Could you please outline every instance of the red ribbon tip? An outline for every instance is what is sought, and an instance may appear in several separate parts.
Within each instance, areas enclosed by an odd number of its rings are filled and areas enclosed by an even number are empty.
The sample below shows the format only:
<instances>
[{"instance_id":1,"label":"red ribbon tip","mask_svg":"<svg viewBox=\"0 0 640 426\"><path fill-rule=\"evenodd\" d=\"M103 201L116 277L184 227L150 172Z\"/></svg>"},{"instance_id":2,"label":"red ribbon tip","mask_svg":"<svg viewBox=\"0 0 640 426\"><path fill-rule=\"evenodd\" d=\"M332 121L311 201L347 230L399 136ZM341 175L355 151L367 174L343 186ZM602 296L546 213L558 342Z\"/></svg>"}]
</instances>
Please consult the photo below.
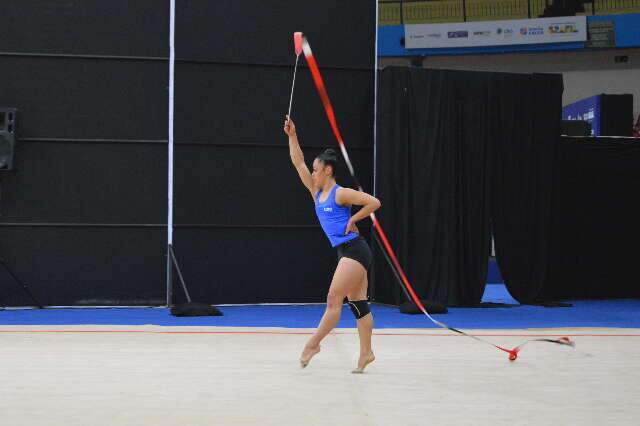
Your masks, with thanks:
<instances>
[{"instance_id":1,"label":"red ribbon tip","mask_svg":"<svg viewBox=\"0 0 640 426\"><path fill-rule=\"evenodd\" d=\"M294 35L294 42L295 54L299 56L302 52L302 32L295 32Z\"/></svg>"}]
</instances>

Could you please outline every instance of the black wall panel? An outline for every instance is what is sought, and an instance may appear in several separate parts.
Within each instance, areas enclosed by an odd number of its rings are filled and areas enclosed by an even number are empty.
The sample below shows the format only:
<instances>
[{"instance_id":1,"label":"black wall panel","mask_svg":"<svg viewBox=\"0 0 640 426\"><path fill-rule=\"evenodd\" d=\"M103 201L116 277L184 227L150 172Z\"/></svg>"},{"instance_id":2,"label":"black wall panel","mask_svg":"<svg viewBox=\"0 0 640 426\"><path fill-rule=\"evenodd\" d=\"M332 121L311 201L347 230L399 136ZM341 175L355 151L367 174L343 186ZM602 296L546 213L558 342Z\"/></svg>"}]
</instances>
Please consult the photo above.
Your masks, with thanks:
<instances>
[{"instance_id":1,"label":"black wall panel","mask_svg":"<svg viewBox=\"0 0 640 426\"><path fill-rule=\"evenodd\" d=\"M210 147L194 145L176 146L175 163L175 221L180 224L271 225L317 225L311 197L300 181L298 176L290 161L287 148ZM371 172L372 150L354 150L351 155L354 167L361 172L362 184L371 189ZM338 182L344 186L353 186L345 166L341 163L337 171ZM307 164L311 164L315 155L322 152L318 149L307 150Z\"/></svg>"},{"instance_id":2,"label":"black wall panel","mask_svg":"<svg viewBox=\"0 0 640 426\"><path fill-rule=\"evenodd\" d=\"M19 137L24 138L81 138L162 139L167 139L168 94L167 90L168 70L167 64L160 61L129 61L115 60L0 56L0 68L4 77L0 80L0 104L19 108Z\"/></svg>"},{"instance_id":3,"label":"black wall panel","mask_svg":"<svg viewBox=\"0 0 640 426\"><path fill-rule=\"evenodd\" d=\"M275 67L236 65L193 64L177 64L176 69L176 119L176 139L178 143L188 141L223 143L253 143L283 145L288 141L281 128L288 108L292 77L292 67ZM373 75L372 71L321 69L345 143L354 147L373 147ZM334 145L335 140L308 69L298 69L292 112L303 146Z\"/></svg>"},{"instance_id":4,"label":"black wall panel","mask_svg":"<svg viewBox=\"0 0 640 426\"><path fill-rule=\"evenodd\" d=\"M21 227L0 225L0 255L18 277L28 285L34 295L45 305L105 305L164 304L166 284L164 258L166 239L166 228L90 227ZM30 305L31 301L9 276L4 269L0 267L0 305Z\"/></svg>"},{"instance_id":5,"label":"black wall panel","mask_svg":"<svg viewBox=\"0 0 640 426\"><path fill-rule=\"evenodd\" d=\"M330 249L326 238L319 227L301 228L236 228L195 228L177 228L174 235L177 256L182 268L191 296L195 300L214 303L320 302L325 299L328 286L337 262L335 252ZM182 292L176 283L176 300L181 300Z\"/></svg>"},{"instance_id":6,"label":"black wall panel","mask_svg":"<svg viewBox=\"0 0 640 426\"><path fill-rule=\"evenodd\" d=\"M4 36L0 38L0 52L91 55L140 56L154 57L168 55L169 0L72 0L62 1L40 0L3 1L0 23Z\"/></svg>"},{"instance_id":7,"label":"black wall panel","mask_svg":"<svg viewBox=\"0 0 640 426\"><path fill-rule=\"evenodd\" d=\"M55 142L24 142L20 144L16 158L17 172L8 174L1 180L3 195L0 205L2 222L96 223L157 224L166 223L167 207L167 161L166 144L94 143L79 142L67 143Z\"/></svg>"},{"instance_id":8,"label":"black wall panel","mask_svg":"<svg viewBox=\"0 0 640 426\"><path fill-rule=\"evenodd\" d=\"M168 1L104 1L93 0L57 2L30 0L6 5L0 18L7 37L0 39L0 105L18 108L17 171L0 175L0 256L46 305L105 304L164 304L165 281L168 97ZM175 117L175 249L194 299L215 303L286 302L322 302L337 260L314 215L312 202L290 163L286 137L282 132L293 68L292 32L299 30L308 33L335 108L338 121L360 179L367 189L372 188L374 16L375 2L311 1L219 1L181 0L177 2ZM307 68L301 58L293 112L309 165L321 150L336 144ZM23 305L31 303L0 267L0 305ZM352 185L343 164L338 171L342 185Z\"/></svg>"},{"instance_id":9,"label":"black wall panel","mask_svg":"<svg viewBox=\"0 0 640 426\"><path fill-rule=\"evenodd\" d=\"M375 0L346 1L342 0L307 0L303 1L277 0L264 1L260 0L186 0L178 2L176 29L176 40L180 44L176 54L182 58L261 64L290 64L294 58L293 33L300 30L307 35L317 60L326 66L355 67L371 69L374 61L373 50L373 39L375 32Z\"/></svg>"}]
</instances>

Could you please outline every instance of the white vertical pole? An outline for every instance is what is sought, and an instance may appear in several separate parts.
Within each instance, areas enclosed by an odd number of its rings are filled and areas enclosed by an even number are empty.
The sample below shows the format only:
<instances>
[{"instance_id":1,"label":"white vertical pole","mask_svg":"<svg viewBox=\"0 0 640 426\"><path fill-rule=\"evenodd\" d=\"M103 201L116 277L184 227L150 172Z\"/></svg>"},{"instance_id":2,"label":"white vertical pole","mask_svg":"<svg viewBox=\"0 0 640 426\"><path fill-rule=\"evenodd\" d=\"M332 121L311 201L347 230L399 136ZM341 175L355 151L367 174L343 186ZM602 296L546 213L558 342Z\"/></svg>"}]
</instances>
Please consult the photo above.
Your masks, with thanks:
<instances>
[{"instance_id":1,"label":"white vertical pole","mask_svg":"<svg viewBox=\"0 0 640 426\"><path fill-rule=\"evenodd\" d=\"M376 196L376 172L377 150L377 100L378 78L378 36L379 14L379 0L375 0L375 23L374 28L375 32L374 55L374 105L373 112L374 116L373 123L373 187L372 194ZM371 271L369 295L372 301L375 301L376 286L375 285L375 267ZM376 231L372 225L371 229L372 239Z\"/></svg>"},{"instance_id":2,"label":"white vertical pole","mask_svg":"<svg viewBox=\"0 0 640 426\"><path fill-rule=\"evenodd\" d=\"M167 230L167 301L167 306L171 306L172 292L172 281L171 277L172 267L172 260L171 253L173 241L173 173L174 151L174 75L175 53L174 43L175 39L175 0L170 0L169 52L169 86L168 127L168 207Z\"/></svg>"},{"instance_id":3,"label":"white vertical pole","mask_svg":"<svg viewBox=\"0 0 640 426\"><path fill-rule=\"evenodd\" d=\"M375 197L376 194L376 184L377 180L376 171L377 149L377 112L378 78L378 34L379 12L379 4L378 0L374 0L376 4L375 9L375 27L374 60L374 109L373 132L373 159L374 163L373 166L373 190L372 192Z\"/></svg>"}]
</instances>

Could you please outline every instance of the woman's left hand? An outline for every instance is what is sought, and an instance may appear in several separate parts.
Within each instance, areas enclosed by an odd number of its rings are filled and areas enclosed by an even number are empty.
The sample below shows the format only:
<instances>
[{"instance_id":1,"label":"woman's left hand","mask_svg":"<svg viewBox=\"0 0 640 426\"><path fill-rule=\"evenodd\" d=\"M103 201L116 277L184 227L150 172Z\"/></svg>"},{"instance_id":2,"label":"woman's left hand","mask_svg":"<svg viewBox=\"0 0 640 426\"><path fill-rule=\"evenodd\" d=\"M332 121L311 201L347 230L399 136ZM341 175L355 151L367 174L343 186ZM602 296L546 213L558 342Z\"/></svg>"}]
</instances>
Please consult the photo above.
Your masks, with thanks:
<instances>
[{"instance_id":1,"label":"woman's left hand","mask_svg":"<svg viewBox=\"0 0 640 426\"><path fill-rule=\"evenodd\" d=\"M352 220L349 220L345 231L345 235L349 234L349 232L359 233L359 230L356 225Z\"/></svg>"}]
</instances>

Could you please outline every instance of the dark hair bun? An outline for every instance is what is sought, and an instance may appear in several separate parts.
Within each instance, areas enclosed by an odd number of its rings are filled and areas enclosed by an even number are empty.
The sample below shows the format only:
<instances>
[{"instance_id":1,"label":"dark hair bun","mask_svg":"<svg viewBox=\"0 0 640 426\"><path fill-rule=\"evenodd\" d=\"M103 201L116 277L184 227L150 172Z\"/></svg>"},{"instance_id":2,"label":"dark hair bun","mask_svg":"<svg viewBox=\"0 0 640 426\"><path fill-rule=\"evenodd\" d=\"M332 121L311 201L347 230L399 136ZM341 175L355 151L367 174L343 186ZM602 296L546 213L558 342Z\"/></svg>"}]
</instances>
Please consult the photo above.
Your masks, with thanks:
<instances>
[{"instance_id":1,"label":"dark hair bun","mask_svg":"<svg viewBox=\"0 0 640 426\"><path fill-rule=\"evenodd\" d=\"M328 149L327 149L319 155L318 154L317 159L321 161L323 164L328 165L332 167L333 173L335 176L336 163L337 165L338 159L337 154L335 150L330 148Z\"/></svg>"},{"instance_id":2,"label":"dark hair bun","mask_svg":"<svg viewBox=\"0 0 640 426\"><path fill-rule=\"evenodd\" d=\"M324 151L324 154L329 157L336 157L337 160L337 153L334 149L330 148L329 148Z\"/></svg>"}]
</instances>

